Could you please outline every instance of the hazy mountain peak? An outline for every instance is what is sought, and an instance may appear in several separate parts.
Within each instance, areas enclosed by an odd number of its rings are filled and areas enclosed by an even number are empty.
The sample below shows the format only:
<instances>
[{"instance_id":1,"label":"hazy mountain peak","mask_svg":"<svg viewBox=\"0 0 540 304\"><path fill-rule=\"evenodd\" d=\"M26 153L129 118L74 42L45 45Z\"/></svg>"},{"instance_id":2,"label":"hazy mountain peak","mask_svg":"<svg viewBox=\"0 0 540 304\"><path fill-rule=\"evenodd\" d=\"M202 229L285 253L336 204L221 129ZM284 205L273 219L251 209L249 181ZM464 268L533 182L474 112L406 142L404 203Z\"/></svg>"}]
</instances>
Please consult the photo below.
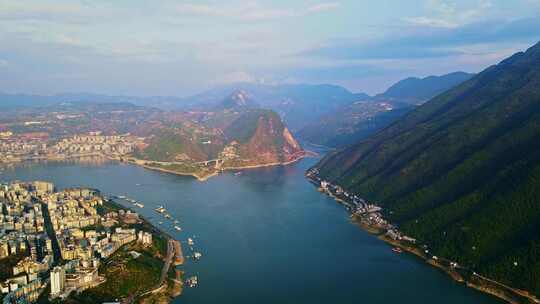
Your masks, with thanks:
<instances>
[{"instance_id":1,"label":"hazy mountain peak","mask_svg":"<svg viewBox=\"0 0 540 304\"><path fill-rule=\"evenodd\" d=\"M219 104L217 108L224 109L229 109L251 108L255 108L259 105L253 100L251 95L246 91L242 89L238 89L234 91Z\"/></svg>"}]
</instances>

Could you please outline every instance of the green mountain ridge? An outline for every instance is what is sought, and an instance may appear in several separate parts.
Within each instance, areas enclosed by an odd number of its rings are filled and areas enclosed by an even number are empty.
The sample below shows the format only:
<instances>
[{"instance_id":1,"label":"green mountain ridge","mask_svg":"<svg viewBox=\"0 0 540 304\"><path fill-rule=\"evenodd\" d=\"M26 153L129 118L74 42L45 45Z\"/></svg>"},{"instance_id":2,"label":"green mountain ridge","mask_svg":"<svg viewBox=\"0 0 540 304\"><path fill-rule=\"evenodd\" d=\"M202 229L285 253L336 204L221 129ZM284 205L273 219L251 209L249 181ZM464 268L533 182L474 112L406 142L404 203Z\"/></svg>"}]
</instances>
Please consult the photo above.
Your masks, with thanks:
<instances>
[{"instance_id":1,"label":"green mountain ridge","mask_svg":"<svg viewBox=\"0 0 540 304\"><path fill-rule=\"evenodd\" d=\"M518 53L496 65L490 67L464 83L434 98L383 130L356 144L329 155L316 165L322 177L383 206L389 218L400 226L403 231L430 245L434 253L457 261L489 277L514 287L540 293L540 43L522 53Z\"/></svg>"}]
</instances>

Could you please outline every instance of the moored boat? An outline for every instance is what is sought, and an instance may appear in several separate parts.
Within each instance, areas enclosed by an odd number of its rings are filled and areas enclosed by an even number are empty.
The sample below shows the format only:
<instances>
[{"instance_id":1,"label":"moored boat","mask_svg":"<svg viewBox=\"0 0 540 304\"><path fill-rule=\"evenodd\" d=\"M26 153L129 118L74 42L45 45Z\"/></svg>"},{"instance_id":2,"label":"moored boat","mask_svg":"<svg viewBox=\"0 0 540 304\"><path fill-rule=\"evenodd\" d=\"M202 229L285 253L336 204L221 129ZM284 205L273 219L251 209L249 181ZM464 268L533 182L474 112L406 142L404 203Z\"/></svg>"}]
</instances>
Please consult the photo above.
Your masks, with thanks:
<instances>
[{"instance_id":1,"label":"moored boat","mask_svg":"<svg viewBox=\"0 0 540 304\"><path fill-rule=\"evenodd\" d=\"M401 253L404 251L399 247L393 247L392 250L393 252L397 253Z\"/></svg>"}]
</instances>

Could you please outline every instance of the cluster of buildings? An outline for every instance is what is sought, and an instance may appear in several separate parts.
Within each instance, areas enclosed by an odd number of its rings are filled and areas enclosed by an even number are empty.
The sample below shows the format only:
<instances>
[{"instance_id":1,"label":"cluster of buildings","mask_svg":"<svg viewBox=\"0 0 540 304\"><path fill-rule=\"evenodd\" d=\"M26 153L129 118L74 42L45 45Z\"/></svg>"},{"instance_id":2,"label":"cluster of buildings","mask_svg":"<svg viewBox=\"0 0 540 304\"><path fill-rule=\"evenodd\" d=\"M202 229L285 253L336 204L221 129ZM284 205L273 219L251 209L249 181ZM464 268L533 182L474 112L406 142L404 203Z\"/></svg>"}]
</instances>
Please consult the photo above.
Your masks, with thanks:
<instances>
[{"instance_id":1,"label":"cluster of buildings","mask_svg":"<svg viewBox=\"0 0 540 304\"><path fill-rule=\"evenodd\" d=\"M110 256L124 245L136 241L144 245L152 245L152 233L127 227L131 224L140 222L138 214L128 210L115 211L106 207L102 198L97 190L85 188L74 188L56 192L53 183L39 182L15 182L0 185L0 258L12 258L17 263L11 266L12 277L0 283L0 289L4 296L3 303L32 303L37 299L49 282L51 287L51 298L60 297L65 298L73 291L78 292L98 285L104 282L104 278L99 276L98 269L102 260Z\"/></svg>"},{"instance_id":2,"label":"cluster of buildings","mask_svg":"<svg viewBox=\"0 0 540 304\"><path fill-rule=\"evenodd\" d=\"M30 160L64 159L74 157L97 156L103 156L120 157L132 152L135 146L141 142L141 139L128 135L120 135L108 136L102 135L98 132L94 132L84 135L76 135L64 138L53 144L46 134L37 136L16 135L10 132L3 132L6 136L0 136L0 163L4 162L6 163Z\"/></svg>"},{"instance_id":3,"label":"cluster of buildings","mask_svg":"<svg viewBox=\"0 0 540 304\"><path fill-rule=\"evenodd\" d=\"M412 242L416 242L416 240L405 235L398 230L397 227L388 222L383 216L381 207L365 200L354 194L347 191L340 186L333 184L329 181L323 180L319 177L319 173L317 168L312 168L305 174L309 179L320 187L320 190L335 198L344 205L345 205L352 215L358 217L365 223L370 226L385 230L387 235L393 239L398 240L402 240Z\"/></svg>"},{"instance_id":4,"label":"cluster of buildings","mask_svg":"<svg viewBox=\"0 0 540 304\"><path fill-rule=\"evenodd\" d=\"M135 142L131 136L125 135L104 136L97 132L93 132L87 135L75 135L75 136L63 139L51 148L56 151L54 152L64 154L87 153L95 152L102 153L110 153L120 155L124 155L132 152Z\"/></svg>"},{"instance_id":5,"label":"cluster of buildings","mask_svg":"<svg viewBox=\"0 0 540 304\"><path fill-rule=\"evenodd\" d=\"M31 302L36 300L45 286L43 279L49 269L53 265L54 259L52 240L46 232L43 205L36 200L36 196L42 195L55 188L52 184L44 182L22 183L16 182L9 184L0 184L0 258L15 257L16 264L10 265L12 276L6 280L0 283L0 291L5 294L4 303L22 302L21 299Z\"/></svg>"}]
</instances>

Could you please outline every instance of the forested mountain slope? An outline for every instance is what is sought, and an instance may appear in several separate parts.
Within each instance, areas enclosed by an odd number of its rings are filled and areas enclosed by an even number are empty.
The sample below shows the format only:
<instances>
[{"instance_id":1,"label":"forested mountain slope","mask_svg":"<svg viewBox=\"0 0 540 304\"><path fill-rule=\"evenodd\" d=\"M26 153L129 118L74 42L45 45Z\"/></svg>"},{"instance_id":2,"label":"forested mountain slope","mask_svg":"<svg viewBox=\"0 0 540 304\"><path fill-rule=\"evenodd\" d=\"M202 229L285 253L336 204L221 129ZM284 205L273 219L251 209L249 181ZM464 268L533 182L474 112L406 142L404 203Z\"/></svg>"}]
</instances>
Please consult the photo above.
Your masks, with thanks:
<instances>
[{"instance_id":1,"label":"forested mountain slope","mask_svg":"<svg viewBox=\"0 0 540 304\"><path fill-rule=\"evenodd\" d=\"M499 281L540 294L540 43L522 53L518 53L496 65L489 68L469 80L424 104L384 130L354 145L325 157L317 166L322 177L385 207L387 215L407 233L430 245L436 254L453 259Z\"/></svg>"}]
</instances>

